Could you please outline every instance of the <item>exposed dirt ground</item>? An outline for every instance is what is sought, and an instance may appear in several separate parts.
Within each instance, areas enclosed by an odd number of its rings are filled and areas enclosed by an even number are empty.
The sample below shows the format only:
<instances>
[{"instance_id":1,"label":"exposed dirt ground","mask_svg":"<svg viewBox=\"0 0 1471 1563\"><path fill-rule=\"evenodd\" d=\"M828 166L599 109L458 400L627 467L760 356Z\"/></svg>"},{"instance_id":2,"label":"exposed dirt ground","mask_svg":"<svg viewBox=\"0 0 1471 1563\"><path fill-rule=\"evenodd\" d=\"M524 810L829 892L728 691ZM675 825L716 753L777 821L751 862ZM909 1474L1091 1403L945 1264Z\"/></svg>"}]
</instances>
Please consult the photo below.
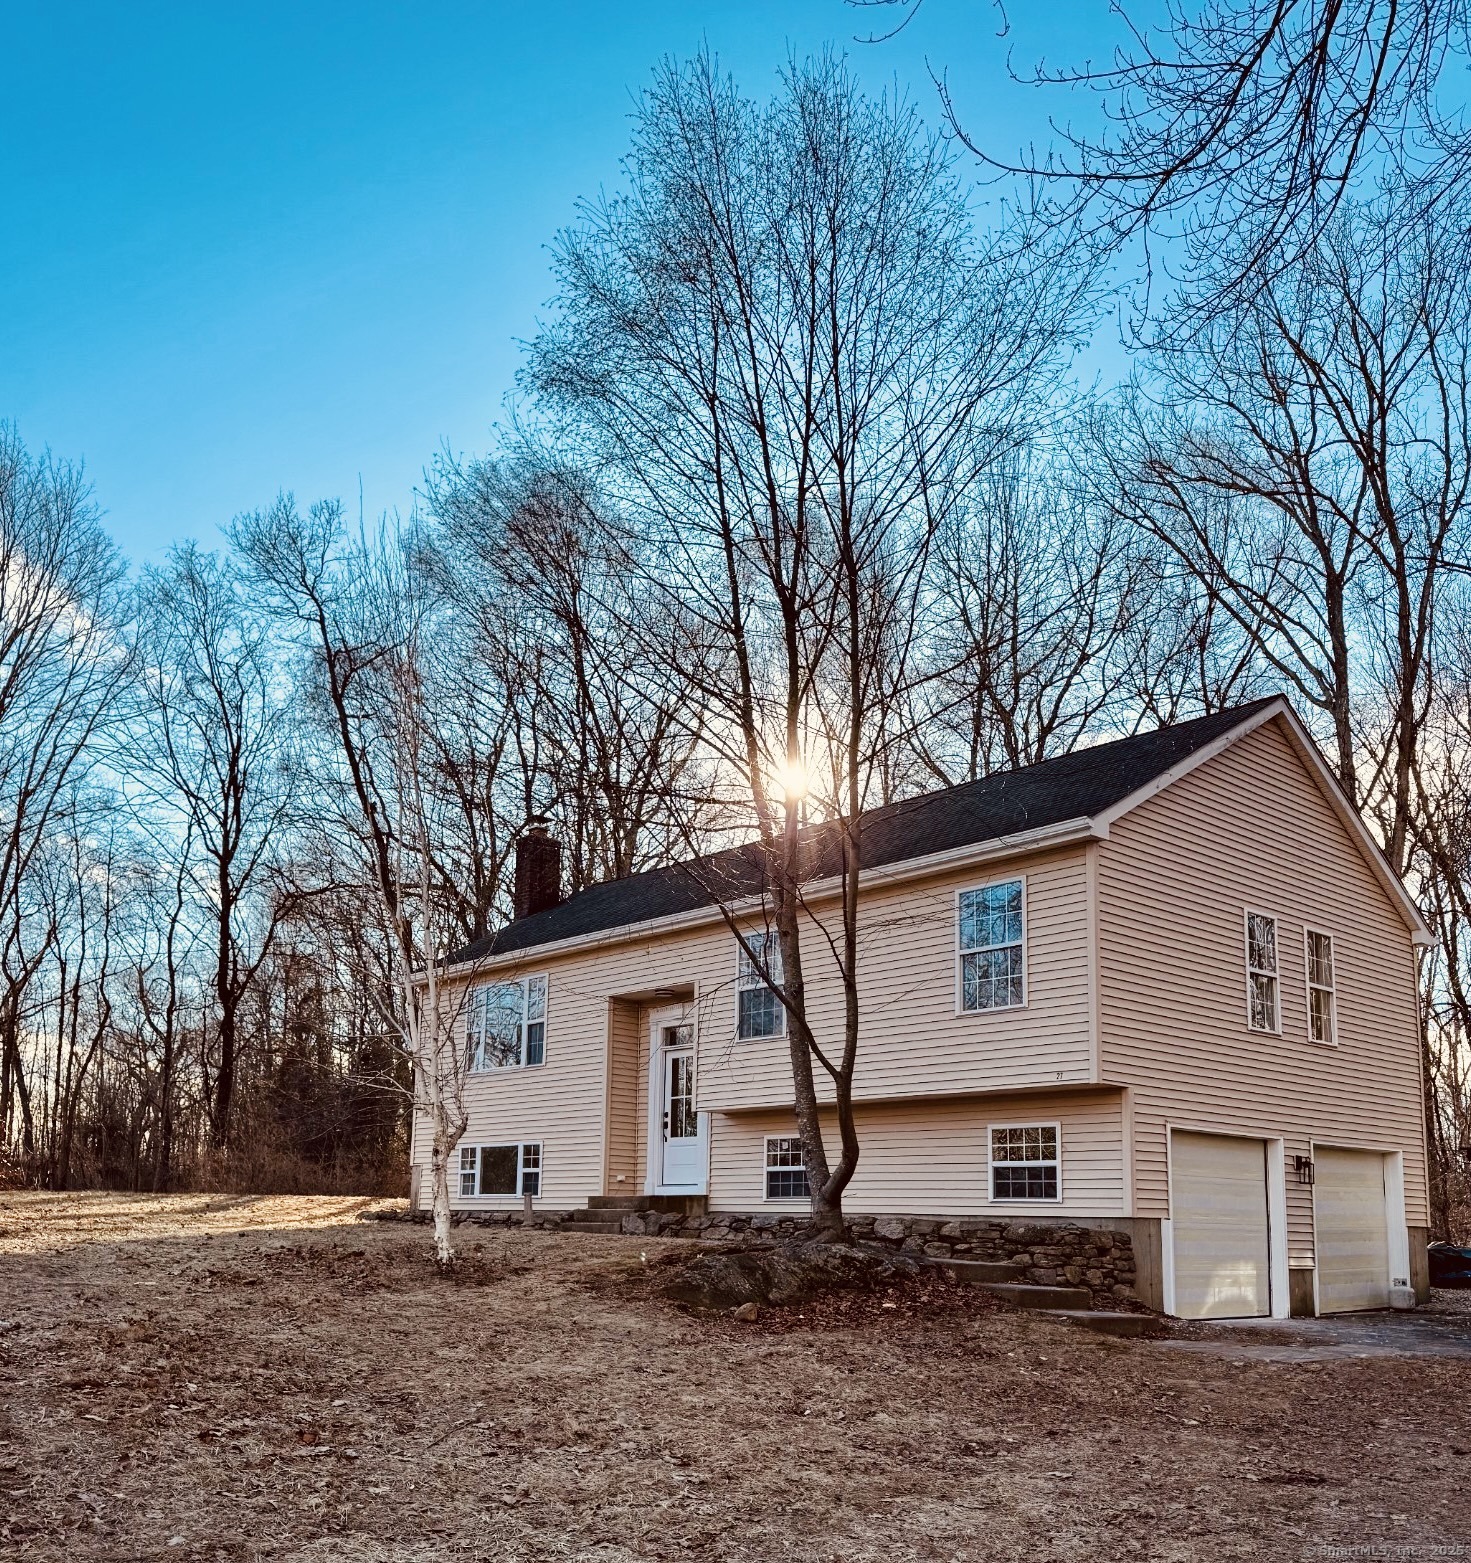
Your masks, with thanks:
<instances>
[{"instance_id":1,"label":"exposed dirt ground","mask_svg":"<svg viewBox=\"0 0 1471 1563\"><path fill-rule=\"evenodd\" d=\"M1471 1365L1453 1356L1277 1361L1171 1350L1166 1341L1115 1341L939 1292L930 1306L834 1308L805 1319L768 1314L755 1324L677 1314L626 1275L669 1242L461 1230L464 1270L451 1281L432 1273L425 1228L362 1219L368 1200L0 1194L0 1556L24 1559L598 1560L1074 1560L1328 1557L1327 1546L1379 1544L1406 1559L1471 1539Z\"/></svg>"}]
</instances>

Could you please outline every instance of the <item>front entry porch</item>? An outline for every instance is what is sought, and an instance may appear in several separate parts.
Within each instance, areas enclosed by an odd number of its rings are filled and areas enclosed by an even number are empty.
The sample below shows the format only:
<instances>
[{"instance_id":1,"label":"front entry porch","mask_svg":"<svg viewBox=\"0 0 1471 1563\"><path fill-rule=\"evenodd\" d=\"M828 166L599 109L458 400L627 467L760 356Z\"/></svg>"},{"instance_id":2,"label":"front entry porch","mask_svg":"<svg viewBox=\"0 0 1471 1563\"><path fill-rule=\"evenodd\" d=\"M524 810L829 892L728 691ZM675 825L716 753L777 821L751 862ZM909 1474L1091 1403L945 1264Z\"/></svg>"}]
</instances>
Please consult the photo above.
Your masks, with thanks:
<instances>
[{"instance_id":1,"label":"front entry porch","mask_svg":"<svg viewBox=\"0 0 1471 1563\"><path fill-rule=\"evenodd\" d=\"M610 1235L620 1233L625 1215L645 1215L650 1212L668 1213L682 1217L704 1215L708 1201L704 1194L693 1195L607 1195L590 1197L586 1209L572 1212L561 1223L558 1230Z\"/></svg>"},{"instance_id":2,"label":"front entry porch","mask_svg":"<svg viewBox=\"0 0 1471 1563\"><path fill-rule=\"evenodd\" d=\"M624 995L609 1000L603 1208L624 1213L659 1209L684 1210L684 1201L703 1200L708 1191L709 1115L695 1108L699 1046L696 996L693 987ZM600 1206L596 1197L589 1202L589 1211Z\"/></svg>"}]
</instances>

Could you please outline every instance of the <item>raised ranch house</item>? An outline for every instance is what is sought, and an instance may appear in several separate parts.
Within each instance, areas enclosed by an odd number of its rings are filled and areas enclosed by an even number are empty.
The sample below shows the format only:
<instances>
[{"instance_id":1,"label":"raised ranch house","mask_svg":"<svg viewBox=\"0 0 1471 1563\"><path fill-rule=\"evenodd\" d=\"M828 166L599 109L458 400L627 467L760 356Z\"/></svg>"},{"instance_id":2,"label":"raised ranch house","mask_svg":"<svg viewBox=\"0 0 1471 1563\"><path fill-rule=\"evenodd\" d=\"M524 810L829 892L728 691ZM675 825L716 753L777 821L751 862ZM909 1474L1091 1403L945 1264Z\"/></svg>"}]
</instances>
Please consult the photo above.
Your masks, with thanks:
<instances>
[{"instance_id":1,"label":"raised ranch house","mask_svg":"<svg viewBox=\"0 0 1471 1563\"><path fill-rule=\"evenodd\" d=\"M1426 1166L1416 966L1425 925L1288 704L1272 698L874 810L863 819L861 1038L855 1093L862 1160L844 1201L848 1214L944 1218L947 1231L1056 1224L1128 1235L1142 1299L1182 1317L1273 1315L1379 1308L1425 1292ZM806 1197L781 1006L750 969L716 899L758 938L764 928L757 856L747 848L593 887L559 902L557 845L536 829L521 841L515 921L456 957L469 1121L451 1181L456 1209L566 1211L588 1207L801 1215ZM813 942L807 970L815 1028L838 1025L838 985ZM414 1200L423 1202L428 1139L421 1121L415 1136Z\"/></svg>"}]
</instances>

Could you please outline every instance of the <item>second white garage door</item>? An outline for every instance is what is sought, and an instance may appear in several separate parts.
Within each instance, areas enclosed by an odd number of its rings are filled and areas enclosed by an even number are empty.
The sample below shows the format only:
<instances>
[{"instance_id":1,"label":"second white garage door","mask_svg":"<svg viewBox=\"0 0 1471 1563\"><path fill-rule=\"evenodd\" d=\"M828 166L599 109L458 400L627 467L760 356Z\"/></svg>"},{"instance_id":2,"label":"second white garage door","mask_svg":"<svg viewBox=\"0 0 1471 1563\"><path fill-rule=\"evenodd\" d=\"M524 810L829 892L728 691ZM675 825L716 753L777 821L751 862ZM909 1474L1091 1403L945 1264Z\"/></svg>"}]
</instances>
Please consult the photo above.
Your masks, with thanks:
<instances>
[{"instance_id":1,"label":"second white garage door","mask_svg":"<svg viewBox=\"0 0 1471 1563\"><path fill-rule=\"evenodd\" d=\"M1321 1314L1387 1308L1389 1304L1389 1260L1384 1155L1377 1153L1334 1149L1315 1147L1315 1186L1313 1195L1318 1276L1318 1304Z\"/></svg>"},{"instance_id":2,"label":"second white garage door","mask_svg":"<svg viewBox=\"0 0 1471 1563\"><path fill-rule=\"evenodd\" d=\"M1187 1318L1259 1317L1270 1312L1270 1275L1265 1141L1197 1133L1175 1132L1171 1139L1170 1186L1173 1242L1175 1314Z\"/></svg>"}]
</instances>

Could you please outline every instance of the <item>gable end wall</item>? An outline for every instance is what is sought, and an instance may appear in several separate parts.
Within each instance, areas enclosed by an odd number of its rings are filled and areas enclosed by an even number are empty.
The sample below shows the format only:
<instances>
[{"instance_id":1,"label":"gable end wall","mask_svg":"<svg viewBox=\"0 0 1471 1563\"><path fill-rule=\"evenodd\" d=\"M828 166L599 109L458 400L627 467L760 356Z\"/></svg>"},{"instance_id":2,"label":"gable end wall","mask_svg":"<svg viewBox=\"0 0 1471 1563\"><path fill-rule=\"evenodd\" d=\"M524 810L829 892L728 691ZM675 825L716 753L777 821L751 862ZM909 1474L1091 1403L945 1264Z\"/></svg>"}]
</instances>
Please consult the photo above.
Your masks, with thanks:
<instances>
[{"instance_id":1,"label":"gable end wall","mask_svg":"<svg viewBox=\"0 0 1471 1563\"><path fill-rule=\"evenodd\" d=\"M1098 851L1101 1077L1129 1088L1135 1143L1135 1212L1142 1216L1168 1217L1166 1127L1169 1123L1284 1139L1288 1166L1315 1141L1404 1152L1407 1219L1412 1226L1427 1221L1415 951L1405 922L1292 744L1280 720L1259 728L1117 821ZM1247 907L1278 918L1281 1035L1254 1033L1247 1026L1243 918ZM1324 1046L1308 1039L1304 930L1308 926L1333 934L1337 972L1338 1046ZM1287 1228L1291 1263L1312 1261L1311 1190L1289 1174Z\"/></svg>"}]
</instances>

